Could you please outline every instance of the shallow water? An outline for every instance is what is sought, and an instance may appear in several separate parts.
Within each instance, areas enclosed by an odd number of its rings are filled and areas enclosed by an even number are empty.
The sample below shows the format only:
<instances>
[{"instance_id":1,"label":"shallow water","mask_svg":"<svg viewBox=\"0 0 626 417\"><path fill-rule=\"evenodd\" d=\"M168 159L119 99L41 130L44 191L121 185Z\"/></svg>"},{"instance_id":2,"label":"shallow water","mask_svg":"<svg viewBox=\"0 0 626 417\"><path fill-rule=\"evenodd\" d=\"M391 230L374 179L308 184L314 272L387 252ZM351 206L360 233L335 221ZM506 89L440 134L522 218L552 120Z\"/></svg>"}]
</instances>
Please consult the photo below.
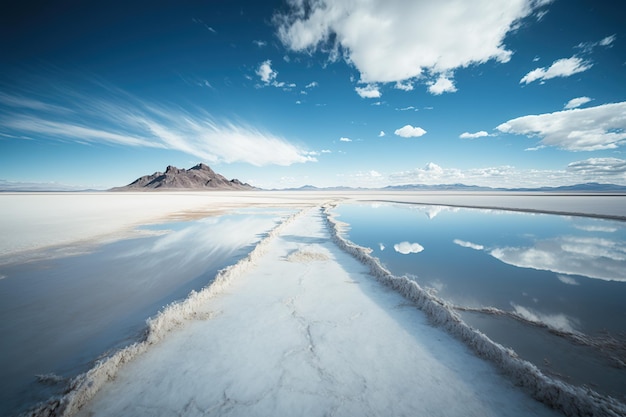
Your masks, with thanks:
<instances>
[{"instance_id":1,"label":"shallow water","mask_svg":"<svg viewBox=\"0 0 626 417\"><path fill-rule=\"evenodd\" d=\"M264 235L292 211L286 210L248 210L194 221L160 224L141 227L145 237L122 240L93 248L90 253L0 266L0 352L0 368L2 372L0 383L0 415L14 415L60 392L66 380L87 370L98 357L140 339L145 328L146 319L156 314L163 306L186 297L191 290L198 290L211 282L218 270L235 263L249 252ZM49 375L41 382L35 375Z\"/></svg>"},{"instance_id":2,"label":"shallow water","mask_svg":"<svg viewBox=\"0 0 626 417\"><path fill-rule=\"evenodd\" d=\"M545 372L577 385L585 385L626 402L626 303L626 223L580 217L415 205L373 204L369 205L341 205L335 210L340 221L348 223L346 236L355 243L369 248L394 275L409 275L421 285L455 306L466 322L483 332L495 341L513 349L522 357L532 362Z\"/></svg>"}]
</instances>

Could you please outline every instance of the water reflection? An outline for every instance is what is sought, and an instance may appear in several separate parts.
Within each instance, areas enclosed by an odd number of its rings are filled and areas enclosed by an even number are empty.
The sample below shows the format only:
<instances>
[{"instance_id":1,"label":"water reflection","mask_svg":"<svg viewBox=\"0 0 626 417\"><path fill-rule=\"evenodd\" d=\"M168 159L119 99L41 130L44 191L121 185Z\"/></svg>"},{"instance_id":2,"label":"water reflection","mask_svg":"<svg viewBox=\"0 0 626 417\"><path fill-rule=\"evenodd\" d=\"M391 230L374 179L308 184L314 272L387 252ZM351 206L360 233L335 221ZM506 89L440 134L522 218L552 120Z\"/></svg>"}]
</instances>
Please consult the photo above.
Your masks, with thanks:
<instances>
[{"instance_id":1,"label":"water reflection","mask_svg":"<svg viewBox=\"0 0 626 417\"><path fill-rule=\"evenodd\" d=\"M47 386L37 383L35 375L70 377L85 371L91 362L106 351L132 343L141 335L147 318L156 314L164 305L185 297L192 290L199 290L213 279L218 270L232 264L249 252L256 242L290 211L279 213L267 211L244 214L230 214L193 221L154 225L140 228L146 232L142 238L126 239L94 248L87 254L65 257L55 257L34 262L9 264L0 266L0 320L0 368L4 371L0 385L0 415L17 414L17 409L46 399L63 385ZM57 378L45 377L46 382Z\"/></svg>"},{"instance_id":2,"label":"water reflection","mask_svg":"<svg viewBox=\"0 0 626 417\"><path fill-rule=\"evenodd\" d=\"M574 275L580 275L590 278L607 280L626 281L626 270L625 266L626 254L626 247L623 242L605 238L589 237L561 236L553 239L538 241L529 247L511 247L495 248L490 251L491 255L505 263L519 267L550 271L561 274Z\"/></svg>"},{"instance_id":3,"label":"water reflection","mask_svg":"<svg viewBox=\"0 0 626 417\"><path fill-rule=\"evenodd\" d=\"M407 241L404 241L393 245L395 251L397 252L405 255L415 253L419 253L423 251L424 247L418 243L411 243Z\"/></svg>"},{"instance_id":4,"label":"water reflection","mask_svg":"<svg viewBox=\"0 0 626 417\"><path fill-rule=\"evenodd\" d=\"M626 225L622 222L589 218L494 210L454 208L420 205L380 205L374 210L367 205L353 205L345 204L335 210L341 221L349 224L345 234L352 241L361 246L373 248L372 252L393 274L410 276L422 286L455 306L469 324L478 328L497 342L513 348L516 352L549 373L558 374L572 382L587 385L626 401L626 348L626 249ZM576 362L563 361L565 344L575 351ZM395 251L384 250L391 245ZM575 348L582 344L586 349Z\"/></svg>"}]
</instances>

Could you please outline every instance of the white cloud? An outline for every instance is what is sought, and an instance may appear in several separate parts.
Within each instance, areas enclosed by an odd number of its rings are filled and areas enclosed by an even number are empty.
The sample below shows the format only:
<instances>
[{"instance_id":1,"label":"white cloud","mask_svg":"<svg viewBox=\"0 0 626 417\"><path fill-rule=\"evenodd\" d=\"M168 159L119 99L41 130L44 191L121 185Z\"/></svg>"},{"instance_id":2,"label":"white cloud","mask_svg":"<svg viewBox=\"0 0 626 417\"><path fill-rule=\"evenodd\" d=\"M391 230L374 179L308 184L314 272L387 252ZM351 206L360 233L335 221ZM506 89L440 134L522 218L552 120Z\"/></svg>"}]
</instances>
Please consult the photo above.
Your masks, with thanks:
<instances>
[{"instance_id":1,"label":"white cloud","mask_svg":"<svg viewBox=\"0 0 626 417\"><path fill-rule=\"evenodd\" d=\"M323 149L322 151L321 149L321 153L332 153L332 151L327 149Z\"/></svg>"},{"instance_id":2,"label":"white cloud","mask_svg":"<svg viewBox=\"0 0 626 417\"><path fill-rule=\"evenodd\" d=\"M463 132L459 137L462 139L473 139L475 138L486 137L490 135L485 131L479 131L475 133Z\"/></svg>"},{"instance_id":3,"label":"white cloud","mask_svg":"<svg viewBox=\"0 0 626 417\"><path fill-rule=\"evenodd\" d=\"M431 162L422 168L390 173L388 177L388 182L393 185L416 184L436 185L462 183L468 185L515 188L520 187L531 187L554 186L577 184L588 182L610 183L626 185L626 161L614 158L593 158L589 160L573 162L565 169L521 169L510 166L483 167L466 169L452 168L445 168Z\"/></svg>"},{"instance_id":4,"label":"white cloud","mask_svg":"<svg viewBox=\"0 0 626 417\"><path fill-rule=\"evenodd\" d=\"M456 69L493 60L504 63L509 61L512 53L504 43L507 34L518 27L522 19L531 15L550 2L542 0L477 0L470 2L455 0L442 0L435 2L392 0L373 0L356 2L352 0L288 0L289 12L275 16L279 37L284 44L293 51L312 52L319 49L328 53L330 59L342 57L359 71L361 81L367 83L400 82L407 86L406 81L424 76L436 79ZM434 90L452 91L449 86L445 90L440 83Z\"/></svg>"},{"instance_id":5,"label":"white cloud","mask_svg":"<svg viewBox=\"0 0 626 417\"><path fill-rule=\"evenodd\" d=\"M341 137L339 140L342 142L351 142L353 141L349 138L345 137Z\"/></svg>"},{"instance_id":6,"label":"white cloud","mask_svg":"<svg viewBox=\"0 0 626 417\"><path fill-rule=\"evenodd\" d=\"M267 60L260 64L256 72L256 73L260 78L263 83L268 84L275 80L279 72L274 71L271 67L271 60Z\"/></svg>"},{"instance_id":7,"label":"white cloud","mask_svg":"<svg viewBox=\"0 0 626 417\"><path fill-rule=\"evenodd\" d=\"M382 94L376 85L370 84L369 84L364 87L356 87L355 90L360 97L365 98L378 98L382 96Z\"/></svg>"},{"instance_id":8,"label":"white cloud","mask_svg":"<svg viewBox=\"0 0 626 417\"><path fill-rule=\"evenodd\" d=\"M520 81L520 83L528 84L538 80L546 80L558 77L568 77L574 74L588 70L592 67L591 63L574 56L575 57L560 59L556 61L548 68L536 68L525 75Z\"/></svg>"},{"instance_id":9,"label":"white cloud","mask_svg":"<svg viewBox=\"0 0 626 417\"><path fill-rule=\"evenodd\" d=\"M462 247L469 248L476 250L480 250L479 251L484 249L484 245L476 244L471 242L465 241L458 239L454 239L453 243L454 243Z\"/></svg>"},{"instance_id":10,"label":"white cloud","mask_svg":"<svg viewBox=\"0 0 626 417\"><path fill-rule=\"evenodd\" d=\"M547 146L553 146L572 151L589 151L605 149L614 149L622 145L626 140L626 102L619 102L581 109L573 109L544 114L525 116L510 120L496 127L500 132L532 136L542 137L541 144Z\"/></svg>"},{"instance_id":11,"label":"white cloud","mask_svg":"<svg viewBox=\"0 0 626 417\"><path fill-rule=\"evenodd\" d=\"M406 107L400 108L396 108L396 110L401 111L407 111L411 110L418 111L414 106L408 106Z\"/></svg>"},{"instance_id":12,"label":"white cloud","mask_svg":"<svg viewBox=\"0 0 626 417\"><path fill-rule=\"evenodd\" d=\"M379 134L378 133L378 137L384 137L386 135L384 131L381 130Z\"/></svg>"},{"instance_id":13,"label":"white cloud","mask_svg":"<svg viewBox=\"0 0 626 417\"><path fill-rule=\"evenodd\" d=\"M420 137L427 133L425 130L420 127L414 127L410 125L405 125L405 126L399 129L395 130L394 134L405 138L414 137Z\"/></svg>"},{"instance_id":14,"label":"white cloud","mask_svg":"<svg viewBox=\"0 0 626 417\"><path fill-rule=\"evenodd\" d=\"M308 88L306 89L317 87L319 84L315 81L314 81L310 83L305 86L305 88Z\"/></svg>"},{"instance_id":15,"label":"white cloud","mask_svg":"<svg viewBox=\"0 0 626 417\"><path fill-rule=\"evenodd\" d=\"M1 111L0 122L1 129L10 132L26 133L41 139L87 143L101 143L126 146L160 148L180 151L209 162L241 162L259 166L275 164L284 166L316 160L303 149L279 137L249 125L223 120L217 120L201 109L185 110L178 107L166 107L136 99L127 93L108 86L93 85L92 91L100 86L104 91L96 98L95 94L88 95L65 87L52 90L50 102L67 102L64 112L56 111L56 106L50 108L47 100L41 100L41 105L30 105L28 113L14 107ZM0 98L0 109L12 102Z\"/></svg>"},{"instance_id":16,"label":"white cloud","mask_svg":"<svg viewBox=\"0 0 626 417\"><path fill-rule=\"evenodd\" d=\"M253 40L253 42L257 47L261 48L267 45L267 42L259 40Z\"/></svg>"},{"instance_id":17,"label":"white cloud","mask_svg":"<svg viewBox=\"0 0 626 417\"><path fill-rule=\"evenodd\" d=\"M605 37L598 43L600 46L611 47L616 38L616 34Z\"/></svg>"},{"instance_id":18,"label":"white cloud","mask_svg":"<svg viewBox=\"0 0 626 417\"><path fill-rule=\"evenodd\" d=\"M585 160L570 163L567 167L568 171L576 172L585 176L594 176L601 175L602 177L621 176L626 178L626 160L615 158L590 158Z\"/></svg>"},{"instance_id":19,"label":"white cloud","mask_svg":"<svg viewBox=\"0 0 626 417\"><path fill-rule=\"evenodd\" d=\"M585 53L591 53L596 47L600 46L610 48L612 47L614 42L616 39L616 35L614 34L604 38L597 42L583 42L577 45L577 48L581 49Z\"/></svg>"},{"instance_id":20,"label":"white cloud","mask_svg":"<svg viewBox=\"0 0 626 417\"><path fill-rule=\"evenodd\" d=\"M412 91L414 88L413 83L409 81L403 81L405 82L399 81L397 83L396 81L395 88L397 89L405 91Z\"/></svg>"},{"instance_id":21,"label":"white cloud","mask_svg":"<svg viewBox=\"0 0 626 417\"><path fill-rule=\"evenodd\" d=\"M368 172L371 177L377 178L382 177L382 174L375 170L372 170Z\"/></svg>"},{"instance_id":22,"label":"white cloud","mask_svg":"<svg viewBox=\"0 0 626 417\"><path fill-rule=\"evenodd\" d=\"M428 89L431 94L440 95L446 92L456 92L457 90L452 80L447 76L441 75L436 82L431 82Z\"/></svg>"},{"instance_id":23,"label":"white cloud","mask_svg":"<svg viewBox=\"0 0 626 417\"><path fill-rule=\"evenodd\" d=\"M418 243L411 243L407 241L403 241L394 245L394 250L399 253L404 254L419 253L423 251L424 247Z\"/></svg>"},{"instance_id":24,"label":"white cloud","mask_svg":"<svg viewBox=\"0 0 626 417\"><path fill-rule=\"evenodd\" d=\"M572 99L563 107L566 109L570 109L577 108L591 101L592 101L592 99L588 97L580 97Z\"/></svg>"}]
</instances>

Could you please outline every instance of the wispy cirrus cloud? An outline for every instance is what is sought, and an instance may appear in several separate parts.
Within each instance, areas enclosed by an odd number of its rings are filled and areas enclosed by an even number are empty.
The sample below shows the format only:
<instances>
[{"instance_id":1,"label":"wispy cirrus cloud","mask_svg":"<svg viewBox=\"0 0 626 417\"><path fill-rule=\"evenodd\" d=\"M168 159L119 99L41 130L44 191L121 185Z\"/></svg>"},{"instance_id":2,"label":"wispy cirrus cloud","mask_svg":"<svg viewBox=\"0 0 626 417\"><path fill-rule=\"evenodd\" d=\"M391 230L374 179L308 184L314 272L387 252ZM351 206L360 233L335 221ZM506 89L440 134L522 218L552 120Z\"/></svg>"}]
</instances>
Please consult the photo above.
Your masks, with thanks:
<instances>
[{"instance_id":1,"label":"wispy cirrus cloud","mask_svg":"<svg viewBox=\"0 0 626 417\"><path fill-rule=\"evenodd\" d=\"M317 160L306 150L280 137L245 123L216 119L202 109L185 109L178 107L168 107L155 103L137 99L117 88L103 88L99 98L95 98L93 92L88 95L79 91L66 89L56 91L47 98L26 93L22 95L0 94L0 133L7 135L26 135L38 139L168 149L176 150L199 157L208 162L242 162L257 166L272 165L287 165Z\"/></svg>"},{"instance_id":2,"label":"wispy cirrus cloud","mask_svg":"<svg viewBox=\"0 0 626 417\"><path fill-rule=\"evenodd\" d=\"M591 68L593 64L578 57L574 56L573 57L560 59L555 61L547 68L543 67L537 68L529 72L520 80L520 84L528 84L535 81L543 81L554 78L561 77L567 77L587 70Z\"/></svg>"},{"instance_id":3,"label":"wispy cirrus cloud","mask_svg":"<svg viewBox=\"0 0 626 417\"><path fill-rule=\"evenodd\" d=\"M564 109L570 109L577 108L591 101L592 101L592 99L588 97L579 97L570 100L565 104Z\"/></svg>"}]
</instances>

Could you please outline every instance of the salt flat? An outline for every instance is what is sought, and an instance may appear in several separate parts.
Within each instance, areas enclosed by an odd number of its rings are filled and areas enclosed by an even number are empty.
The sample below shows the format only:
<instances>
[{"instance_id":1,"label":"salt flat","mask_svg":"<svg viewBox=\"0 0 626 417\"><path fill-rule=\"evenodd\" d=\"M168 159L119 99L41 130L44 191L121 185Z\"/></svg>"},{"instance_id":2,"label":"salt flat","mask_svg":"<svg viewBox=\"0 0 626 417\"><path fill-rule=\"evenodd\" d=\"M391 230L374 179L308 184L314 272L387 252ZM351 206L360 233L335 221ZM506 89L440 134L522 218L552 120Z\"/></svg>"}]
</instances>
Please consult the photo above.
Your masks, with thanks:
<instances>
[{"instance_id":1,"label":"salt flat","mask_svg":"<svg viewBox=\"0 0 626 417\"><path fill-rule=\"evenodd\" d=\"M0 263L19 254L27 260L31 252L62 245L71 245L78 250L88 244L127 237L137 232L133 229L138 225L164 221L173 217L202 217L234 208L256 206L309 207L329 200L342 201L388 201L421 204L431 204L540 211L626 219L626 196L549 194L545 193L506 193L400 192L366 191L265 191L243 192L239 191L209 192L178 191L174 192L157 192L119 193L105 192L83 193L0 193L0 233L4 238L0 240Z\"/></svg>"},{"instance_id":2,"label":"salt flat","mask_svg":"<svg viewBox=\"0 0 626 417\"><path fill-rule=\"evenodd\" d=\"M331 243L316 211L283 230L270 243L270 251L254 258L254 268L232 281L227 293L199 305L193 300L183 308L187 317L200 317L172 333L158 331L160 343L144 343L130 355L121 354L104 366L96 365L94 373L78 378L78 388L88 388L68 400L72 405L84 404L103 382L120 370L119 379L106 387L89 407L97 414L115 410L123 414L140 414L142 405L167 403L189 415L241 413L263 415L280 413L307 414L307 406L339 415L365 414L490 415L542 414L547 410L499 375L493 366L480 360L463 345L428 324L425 315L398 294L377 283L357 260L348 256ZM188 219L198 219L250 207L287 207L291 209L318 207L325 202L395 202L433 205L434 213L444 205L560 213L625 220L626 216L626 196L498 193L348 192L202 192L181 191L150 193L0 193L0 265L18 265L29 260L52 258L87 252L103 243L151 232L140 225ZM579 394L570 390L566 401L547 399L570 407ZM170 327L181 321L175 315L166 315ZM60 410L56 399L41 410ZM117 403L137 409L121 411ZM3 283L12 279L0 274ZM153 391L148 386L160 381ZM97 384L89 382L96 375Z\"/></svg>"},{"instance_id":3,"label":"salt flat","mask_svg":"<svg viewBox=\"0 0 626 417\"><path fill-rule=\"evenodd\" d=\"M373 415L486 416L556 415L553 411L524 394L490 364L478 358L464 345L443 331L430 325L424 314L399 294L379 284L362 264L343 252L333 243L319 210L313 209L281 230L279 236L269 242L267 252L221 294L207 301L196 313L198 318L177 329L118 371L116 379L105 385L78 415L87 416L129 415L138 416L175 415L204 416L333 415L340 416Z\"/></svg>"}]
</instances>

